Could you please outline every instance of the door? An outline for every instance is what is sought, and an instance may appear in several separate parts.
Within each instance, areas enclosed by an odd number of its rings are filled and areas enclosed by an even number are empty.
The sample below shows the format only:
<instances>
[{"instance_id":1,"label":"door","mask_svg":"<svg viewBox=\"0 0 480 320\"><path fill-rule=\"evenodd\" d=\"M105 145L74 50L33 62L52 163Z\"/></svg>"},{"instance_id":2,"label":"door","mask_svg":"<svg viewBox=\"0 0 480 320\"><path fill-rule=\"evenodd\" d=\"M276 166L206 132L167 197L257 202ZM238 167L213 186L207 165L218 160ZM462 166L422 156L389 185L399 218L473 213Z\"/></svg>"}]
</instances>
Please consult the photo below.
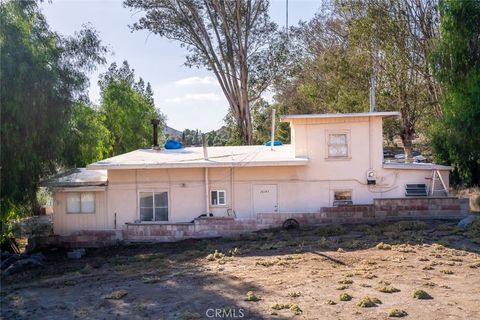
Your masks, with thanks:
<instances>
[{"instance_id":1,"label":"door","mask_svg":"<svg viewBox=\"0 0 480 320\"><path fill-rule=\"evenodd\" d=\"M255 214L260 213L269 213L278 212L277 197L277 185L253 185L253 196L254 212Z\"/></svg>"}]
</instances>

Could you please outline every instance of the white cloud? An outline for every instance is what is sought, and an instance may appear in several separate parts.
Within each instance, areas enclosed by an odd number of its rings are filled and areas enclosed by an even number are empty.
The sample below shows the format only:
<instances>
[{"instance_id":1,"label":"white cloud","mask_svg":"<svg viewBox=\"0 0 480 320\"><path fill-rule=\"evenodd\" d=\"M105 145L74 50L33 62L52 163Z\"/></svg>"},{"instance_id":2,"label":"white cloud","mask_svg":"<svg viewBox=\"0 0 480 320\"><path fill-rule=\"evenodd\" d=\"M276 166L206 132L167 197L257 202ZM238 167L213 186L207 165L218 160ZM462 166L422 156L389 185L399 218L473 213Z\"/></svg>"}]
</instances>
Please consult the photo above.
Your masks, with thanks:
<instances>
[{"instance_id":1,"label":"white cloud","mask_svg":"<svg viewBox=\"0 0 480 320\"><path fill-rule=\"evenodd\" d=\"M184 95L180 97L166 98L163 101L166 103L176 103L186 101L218 101L222 100L222 95L215 93L190 93Z\"/></svg>"},{"instance_id":2,"label":"white cloud","mask_svg":"<svg viewBox=\"0 0 480 320\"><path fill-rule=\"evenodd\" d=\"M179 80L175 82L175 84L180 86L197 85L218 85L218 84L217 80L213 77L209 76L202 77L194 76L195 77L190 77Z\"/></svg>"}]
</instances>

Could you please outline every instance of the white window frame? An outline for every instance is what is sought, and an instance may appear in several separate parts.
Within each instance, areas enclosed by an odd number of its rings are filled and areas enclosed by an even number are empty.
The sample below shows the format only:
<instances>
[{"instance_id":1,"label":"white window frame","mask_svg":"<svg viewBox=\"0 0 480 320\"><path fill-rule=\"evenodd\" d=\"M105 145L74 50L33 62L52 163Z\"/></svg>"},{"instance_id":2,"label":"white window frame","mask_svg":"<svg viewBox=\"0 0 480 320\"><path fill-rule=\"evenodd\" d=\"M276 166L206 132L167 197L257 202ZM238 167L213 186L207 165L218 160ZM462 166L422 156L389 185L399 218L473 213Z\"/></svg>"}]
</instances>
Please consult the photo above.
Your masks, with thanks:
<instances>
[{"instance_id":1,"label":"white window frame","mask_svg":"<svg viewBox=\"0 0 480 320\"><path fill-rule=\"evenodd\" d=\"M69 192L65 193L65 213L68 214L95 214L96 212L96 192L90 191L86 191L84 192ZM93 211L84 211L82 207L82 194L86 194L89 193L93 195ZM80 210L78 211L69 211L68 208L68 196L71 195L78 195L79 199L80 199L79 204L80 202Z\"/></svg>"},{"instance_id":2,"label":"white window frame","mask_svg":"<svg viewBox=\"0 0 480 320\"><path fill-rule=\"evenodd\" d=\"M351 148L350 131L348 130L334 130L330 131L326 131L325 146L326 159L331 160L346 160L351 159ZM335 156L337 155L330 155L330 136L333 135L345 135L346 137L346 141L347 155Z\"/></svg>"},{"instance_id":3,"label":"white window frame","mask_svg":"<svg viewBox=\"0 0 480 320\"><path fill-rule=\"evenodd\" d=\"M225 190L217 189L210 191L210 206L215 207L226 206L227 204L226 192ZM216 197L218 201L220 199L219 194L222 193L223 191L223 203L219 203L215 204L213 202L213 193L216 193Z\"/></svg>"},{"instance_id":4,"label":"white window frame","mask_svg":"<svg viewBox=\"0 0 480 320\"><path fill-rule=\"evenodd\" d=\"M169 198L170 194L167 190L139 190L137 195L138 203L138 221L141 223L168 223L170 220L170 202L171 204L170 197ZM141 206L140 195L143 193L151 193L153 198L153 214L152 219L154 220L142 220L141 217ZM162 207L156 207L155 204L155 194L159 194L160 193L166 193L167 195L167 220L155 220L155 208L165 208L164 206Z\"/></svg>"}]
</instances>

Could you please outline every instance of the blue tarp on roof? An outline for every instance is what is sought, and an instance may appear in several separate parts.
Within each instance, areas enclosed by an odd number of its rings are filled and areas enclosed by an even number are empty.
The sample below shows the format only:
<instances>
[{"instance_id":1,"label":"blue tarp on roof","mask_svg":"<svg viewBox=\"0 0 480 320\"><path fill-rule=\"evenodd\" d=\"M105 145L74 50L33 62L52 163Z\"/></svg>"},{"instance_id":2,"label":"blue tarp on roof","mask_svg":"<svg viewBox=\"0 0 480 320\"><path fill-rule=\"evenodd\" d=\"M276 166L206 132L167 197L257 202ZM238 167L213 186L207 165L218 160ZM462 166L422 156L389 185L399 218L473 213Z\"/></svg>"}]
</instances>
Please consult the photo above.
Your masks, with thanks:
<instances>
[{"instance_id":1,"label":"blue tarp on roof","mask_svg":"<svg viewBox=\"0 0 480 320\"><path fill-rule=\"evenodd\" d=\"M167 141L164 146L166 150L167 149L179 149L184 148L183 144L174 140L167 140Z\"/></svg>"},{"instance_id":2,"label":"blue tarp on roof","mask_svg":"<svg viewBox=\"0 0 480 320\"><path fill-rule=\"evenodd\" d=\"M280 146L284 144L281 141L277 140L274 141L274 146ZM271 146L271 140L270 140L266 142L263 144L266 146Z\"/></svg>"}]
</instances>

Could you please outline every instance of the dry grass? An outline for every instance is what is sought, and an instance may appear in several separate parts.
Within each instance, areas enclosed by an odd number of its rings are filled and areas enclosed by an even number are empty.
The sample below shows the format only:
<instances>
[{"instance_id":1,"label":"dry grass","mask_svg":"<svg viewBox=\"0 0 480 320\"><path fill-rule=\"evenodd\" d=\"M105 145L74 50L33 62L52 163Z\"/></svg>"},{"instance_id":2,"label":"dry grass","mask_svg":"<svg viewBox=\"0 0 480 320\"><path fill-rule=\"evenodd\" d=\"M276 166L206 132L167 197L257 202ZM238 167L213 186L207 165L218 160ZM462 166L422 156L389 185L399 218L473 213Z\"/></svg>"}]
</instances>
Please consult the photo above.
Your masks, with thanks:
<instances>
[{"instance_id":1,"label":"dry grass","mask_svg":"<svg viewBox=\"0 0 480 320\"><path fill-rule=\"evenodd\" d=\"M109 294L104 296L105 299L110 299L117 300L121 299L129 293L125 290L117 290L115 291L114 291Z\"/></svg>"}]
</instances>

